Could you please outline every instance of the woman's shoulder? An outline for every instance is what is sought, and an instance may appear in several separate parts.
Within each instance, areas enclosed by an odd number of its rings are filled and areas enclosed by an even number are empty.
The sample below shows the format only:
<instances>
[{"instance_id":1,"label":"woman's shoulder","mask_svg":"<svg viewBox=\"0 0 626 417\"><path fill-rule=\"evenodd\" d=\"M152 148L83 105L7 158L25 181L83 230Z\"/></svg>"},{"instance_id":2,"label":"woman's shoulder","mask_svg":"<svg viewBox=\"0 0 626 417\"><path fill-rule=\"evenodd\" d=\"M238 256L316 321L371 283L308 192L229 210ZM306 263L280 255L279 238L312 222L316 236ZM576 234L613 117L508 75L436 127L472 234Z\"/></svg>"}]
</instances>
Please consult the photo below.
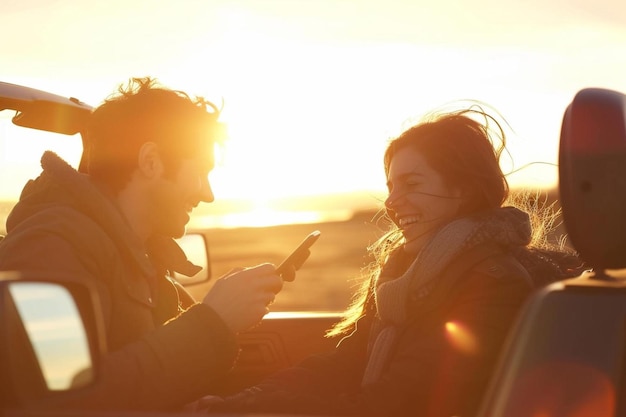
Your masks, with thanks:
<instances>
[{"instance_id":1,"label":"woman's shoulder","mask_svg":"<svg viewBox=\"0 0 626 417\"><path fill-rule=\"evenodd\" d=\"M535 287L531 274L516 258L512 253L502 248L479 260L456 276L455 283L451 287L447 299L455 304L490 304L509 303L516 304L532 293Z\"/></svg>"},{"instance_id":2,"label":"woman's shoulder","mask_svg":"<svg viewBox=\"0 0 626 417\"><path fill-rule=\"evenodd\" d=\"M528 271L514 255L515 254L502 246L494 243L485 243L473 247L459 254L442 273L441 281L462 282L477 280L500 282L505 280L532 286L532 279Z\"/></svg>"},{"instance_id":3,"label":"woman's shoulder","mask_svg":"<svg viewBox=\"0 0 626 417\"><path fill-rule=\"evenodd\" d=\"M505 280L528 284L529 288L533 286L533 281L529 272L511 252L502 249L495 252L474 264L474 266L469 270L469 274L478 277L475 279L483 278L491 280Z\"/></svg>"},{"instance_id":4,"label":"woman's shoulder","mask_svg":"<svg viewBox=\"0 0 626 417\"><path fill-rule=\"evenodd\" d=\"M456 286L458 291L471 291L476 290L490 292L498 292L533 291L553 282L577 276L586 268L576 254L565 250L548 250L529 247L519 247L514 249L506 248L494 250L473 263L471 267L465 268L462 278L457 276Z\"/></svg>"},{"instance_id":5,"label":"woman's shoulder","mask_svg":"<svg viewBox=\"0 0 626 417\"><path fill-rule=\"evenodd\" d=\"M483 244L475 247L457 256L444 273L451 275L462 275L457 272L461 271L468 275L473 276L477 279L492 279L496 280L505 279L512 281L522 281L533 288L541 287L552 282L577 276L584 270L585 266L576 253L567 250L545 249L530 247L522 247L508 248L493 244Z\"/></svg>"},{"instance_id":6,"label":"woman's shoulder","mask_svg":"<svg viewBox=\"0 0 626 417\"><path fill-rule=\"evenodd\" d=\"M497 244L481 244L460 253L450 263L438 276L429 292L427 297L420 297L419 293L412 293L413 302L416 308L425 311L450 303L457 304L460 299L481 303L485 300L513 294L517 297L531 292L532 288L531 279L528 272L509 251Z\"/></svg>"}]
</instances>

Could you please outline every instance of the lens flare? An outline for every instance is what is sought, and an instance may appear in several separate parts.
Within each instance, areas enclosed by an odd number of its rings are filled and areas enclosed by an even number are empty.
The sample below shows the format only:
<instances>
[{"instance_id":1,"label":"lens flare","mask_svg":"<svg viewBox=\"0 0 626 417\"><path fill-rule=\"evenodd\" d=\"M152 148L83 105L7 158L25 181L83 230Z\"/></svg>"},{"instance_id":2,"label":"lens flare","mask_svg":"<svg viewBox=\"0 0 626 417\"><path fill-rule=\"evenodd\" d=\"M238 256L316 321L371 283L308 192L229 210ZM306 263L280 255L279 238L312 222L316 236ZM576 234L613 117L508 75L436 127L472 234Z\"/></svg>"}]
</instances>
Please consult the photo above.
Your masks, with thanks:
<instances>
[{"instance_id":1,"label":"lens flare","mask_svg":"<svg viewBox=\"0 0 626 417\"><path fill-rule=\"evenodd\" d=\"M578 417L607 417L615 415L617 400L616 389L608 375L604 372L582 363L557 361L540 364L529 370L516 381L506 408L504 415L511 417L524 417L528 416L537 417L567 416Z\"/></svg>"},{"instance_id":2,"label":"lens flare","mask_svg":"<svg viewBox=\"0 0 626 417\"><path fill-rule=\"evenodd\" d=\"M446 334L448 341L458 350L468 355L476 353L478 349L478 340L467 327L458 322L452 321L445 324Z\"/></svg>"}]
</instances>

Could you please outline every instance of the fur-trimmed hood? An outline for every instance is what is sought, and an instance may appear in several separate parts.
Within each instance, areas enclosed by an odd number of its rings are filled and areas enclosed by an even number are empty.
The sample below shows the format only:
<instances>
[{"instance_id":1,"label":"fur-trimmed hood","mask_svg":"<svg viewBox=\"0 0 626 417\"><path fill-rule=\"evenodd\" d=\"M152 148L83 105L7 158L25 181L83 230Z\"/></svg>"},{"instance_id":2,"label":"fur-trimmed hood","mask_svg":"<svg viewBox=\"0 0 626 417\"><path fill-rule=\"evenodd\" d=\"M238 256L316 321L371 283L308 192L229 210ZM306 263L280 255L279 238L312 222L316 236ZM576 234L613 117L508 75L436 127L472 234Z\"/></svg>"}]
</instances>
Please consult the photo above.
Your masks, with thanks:
<instances>
[{"instance_id":1,"label":"fur-trimmed hood","mask_svg":"<svg viewBox=\"0 0 626 417\"><path fill-rule=\"evenodd\" d=\"M77 211L99 225L100 227L116 245L123 256L133 260L144 274L151 276L154 272L153 265L146 256L147 251L154 252L162 264L173 270L189 275L197 273L201 268L188 262L181 249L172 239L164 237L152 237L146 247L132 230L122 213L110 198L103 194L87 175L78 172L54 152L46 151L41 158L42 173L35 179L28 182L23 189L19 201L8 217L6 226L8 234L20 224L43 210L64 207Z\"/></svg>"}]
</instances>

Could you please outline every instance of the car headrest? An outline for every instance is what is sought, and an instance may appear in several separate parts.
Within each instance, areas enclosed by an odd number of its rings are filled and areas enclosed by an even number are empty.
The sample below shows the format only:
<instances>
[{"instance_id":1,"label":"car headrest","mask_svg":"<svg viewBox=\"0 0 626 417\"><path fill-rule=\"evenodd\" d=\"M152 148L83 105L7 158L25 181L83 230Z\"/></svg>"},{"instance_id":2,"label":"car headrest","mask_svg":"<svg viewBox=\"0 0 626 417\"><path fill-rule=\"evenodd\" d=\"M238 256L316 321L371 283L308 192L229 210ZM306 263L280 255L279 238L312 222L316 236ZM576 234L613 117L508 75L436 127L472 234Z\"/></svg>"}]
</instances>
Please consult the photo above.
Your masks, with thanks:
<instances>
[{"instance_id":1,"label":"car headrest","mask_svg":"<svg viewBox=\"0 0 626 417\"><path fill-rule=\"evenodd\" d=\"M559 150L559 189L564 221L571 242L584 260L594 269L613 269L626 268L626 96L619 92L596 88L588 88L578 92L565 111L561 130Z\"/></svg>"}]
</instances>

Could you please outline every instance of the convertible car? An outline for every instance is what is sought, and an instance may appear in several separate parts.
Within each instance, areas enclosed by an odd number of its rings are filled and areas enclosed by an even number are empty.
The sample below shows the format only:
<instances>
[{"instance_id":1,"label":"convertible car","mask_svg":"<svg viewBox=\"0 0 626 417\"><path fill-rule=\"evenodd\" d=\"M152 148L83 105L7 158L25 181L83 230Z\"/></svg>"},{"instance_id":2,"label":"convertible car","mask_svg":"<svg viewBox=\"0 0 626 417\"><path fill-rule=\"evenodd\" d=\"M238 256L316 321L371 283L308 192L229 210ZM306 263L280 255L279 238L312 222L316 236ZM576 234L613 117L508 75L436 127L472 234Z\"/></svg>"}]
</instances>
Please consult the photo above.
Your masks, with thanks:
<instances>
[{"instance_id":1,"label":"convertible car","mask_svg":"<svg viewBox=\"0 0 626 417\"><path fill-rule=\"evenodd\" d=\"M567 229L573 245L593 268L576 278L551 284L534 294L524 308L510 334L480 412L480 417L549 416L620 416L626 413L625 379L626 337L626 282L623 270L626 266L626 149L626 96L616 91L585 88L577 93L564 113L560 142L560 197ZM0 413L5 416L66 416L73 415L122 416L173 415L126 412L104 413L49 411L49 407L66 396L79 396L99 381L99 361L105 346L101 319L93 289L83 285L60 284L51 276L40 276L17 271L0 271ZM239 335L242 352L237 365L225 385L227 390L245 386L272 371L292 364L309 354L326 350L333 342L322 335L338 318L335 314L315 313L282 313L267 316L259 327ZM80 137L83 149L82 158L90 147L80 132L92 108L78 100L0 82L0 110L12 111L12 122L18 126ZM203 230L191 230L189 238L180 241L186 251L198 253L207 267L205 274L182 284L190 286L211 280L209 252ZM40 320L58 324L53 332ZM75 163L79 171L84 169L84 158Z\"/></svg>"}]
</instances>

